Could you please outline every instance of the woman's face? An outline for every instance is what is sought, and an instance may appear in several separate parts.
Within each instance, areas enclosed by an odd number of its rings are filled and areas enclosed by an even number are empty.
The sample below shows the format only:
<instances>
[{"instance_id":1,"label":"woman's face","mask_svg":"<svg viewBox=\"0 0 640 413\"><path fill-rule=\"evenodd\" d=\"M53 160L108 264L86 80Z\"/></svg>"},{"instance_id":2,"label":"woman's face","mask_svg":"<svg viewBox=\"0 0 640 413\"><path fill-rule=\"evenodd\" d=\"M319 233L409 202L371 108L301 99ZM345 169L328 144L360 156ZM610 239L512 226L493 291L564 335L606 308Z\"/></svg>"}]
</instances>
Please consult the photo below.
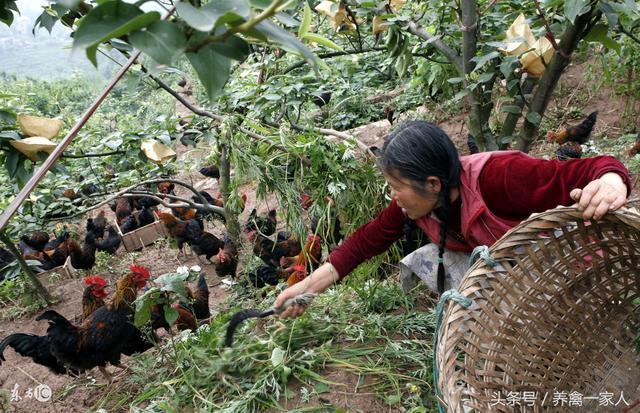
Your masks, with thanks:
<instances>
[{"instance_id":1,"label":"woman's face","mask_svg":"<svg viewBox=\"0 0 640 413\"><path fill-rule=\"evenodd\" d=\"M392 175L385 173L384 176L391 189L391 196L403 210L408 217L415 220L429 214L437 206L439 197L440 187L440 180L436 177L428 177L424 183L417 183L408 179ZM423 190L419 190L420 186L422 186Z\"/></svg>"}]
</instances>

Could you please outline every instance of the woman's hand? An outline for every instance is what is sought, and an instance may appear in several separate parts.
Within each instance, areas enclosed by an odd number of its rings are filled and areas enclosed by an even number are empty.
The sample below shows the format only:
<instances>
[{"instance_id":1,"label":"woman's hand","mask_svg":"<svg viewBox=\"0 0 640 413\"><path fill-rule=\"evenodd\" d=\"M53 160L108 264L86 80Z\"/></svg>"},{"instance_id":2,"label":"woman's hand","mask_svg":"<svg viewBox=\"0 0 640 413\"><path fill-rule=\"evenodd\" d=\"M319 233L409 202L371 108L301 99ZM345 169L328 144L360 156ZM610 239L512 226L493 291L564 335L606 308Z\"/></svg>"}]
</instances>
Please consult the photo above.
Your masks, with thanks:
<instances>
[{"instance_id":1,"label":"woman's hand","mask_svg":"<svg viewBox=\"0 0 640 413\"><path fill-rule=\"evenodd\" d=\"M320 293L339 280L339 276L332 264L326 263L303 280L284 290L276 299L274 303L275 308L281 307L286 300L304 293ZM295 305L282 312L279 316L283 318L293 318L298 317L304 313L305 308L299 305Z\"/></svg>"},{"instance_id":2,"label":"woman's hand","mask_svg":"<svg viewBox=\"0 0 640 413\"><path fill-rule=\"evenodd\" d=\"M592 181L582 189L577 188L570 191L570 197L577 202L577 206L578 210L583 211L583 217L588 220L591 219L599 219L609 211L614 211L621 207L626 203L627 197L627 188L622 179L617 173L609 172L597 179Z\"/></svg>"}]
</instances>

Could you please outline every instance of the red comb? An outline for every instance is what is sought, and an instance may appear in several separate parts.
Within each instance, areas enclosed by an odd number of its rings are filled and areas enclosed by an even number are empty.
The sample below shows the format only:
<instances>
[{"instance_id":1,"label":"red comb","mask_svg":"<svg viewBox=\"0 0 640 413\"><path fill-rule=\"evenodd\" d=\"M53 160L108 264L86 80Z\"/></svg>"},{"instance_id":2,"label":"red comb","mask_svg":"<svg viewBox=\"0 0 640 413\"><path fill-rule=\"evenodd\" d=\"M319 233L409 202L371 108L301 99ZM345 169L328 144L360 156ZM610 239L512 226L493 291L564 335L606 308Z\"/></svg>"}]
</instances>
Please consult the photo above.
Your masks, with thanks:
<instances>
[{"instance_id":1,"label":"red comb","mask_svg":"<svg viewBox=\"0 0 640 413\"><path fill-rule=\"evenodd\" d=\"M150 273L148 269L142 266L141 266L133 264L129 267L131 272L135 274L140 275L144 278L147 279L150 277Z\"/></svg>"},{"instance_id":2,"label":"red comb","mask_svg":"<svg viewBox=\"0 0 640 413\"><path fill-rule=\"evenodd\" d=\"M84 278L84 281L86 285L94 285L102 287L106 286L107 282L104 278L98 275L92 275Z\"/></svg>"}]
</instances>

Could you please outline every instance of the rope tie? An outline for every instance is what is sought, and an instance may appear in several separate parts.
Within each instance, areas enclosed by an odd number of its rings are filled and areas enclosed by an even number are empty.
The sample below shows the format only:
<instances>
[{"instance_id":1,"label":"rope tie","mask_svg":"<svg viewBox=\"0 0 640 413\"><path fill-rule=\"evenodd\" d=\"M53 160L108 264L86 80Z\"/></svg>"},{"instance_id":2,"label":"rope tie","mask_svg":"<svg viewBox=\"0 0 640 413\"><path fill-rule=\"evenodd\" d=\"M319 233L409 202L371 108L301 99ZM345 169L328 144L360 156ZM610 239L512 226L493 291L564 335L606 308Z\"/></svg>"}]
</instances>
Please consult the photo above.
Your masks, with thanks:
<instances>
[{"instance_id":1,"label":"rope tie","mask_svg":"<svg viewBox=\"0 0 640 413\"><path fill-rule=\"evenodd\" d=\"M477 260L479 258L483 259L487 265L493 268L499 263L491 256L489 251L489 247L485 245L481 245L474 248L471 254L469 261L469 265L472 266Z\"/></svg>"},{"instance_id":2,"label":"rope tie","mask_svg":"<svg viewBox=\"0 0 640 413\"><path fill-rule=\"evenodd\" d=\"M464 296L454 289L450 289L442 294L436 308L436 317L433 350L433 370L434 386L438 402L438 409L439 413L448 413L439 401L442 400L442 394L438 384L439 374L437 357L438 337L441 323L446 302L450 300L456 302L464 308L468 308L473 302L470 298Z\"/></svg>"}]
</instances>

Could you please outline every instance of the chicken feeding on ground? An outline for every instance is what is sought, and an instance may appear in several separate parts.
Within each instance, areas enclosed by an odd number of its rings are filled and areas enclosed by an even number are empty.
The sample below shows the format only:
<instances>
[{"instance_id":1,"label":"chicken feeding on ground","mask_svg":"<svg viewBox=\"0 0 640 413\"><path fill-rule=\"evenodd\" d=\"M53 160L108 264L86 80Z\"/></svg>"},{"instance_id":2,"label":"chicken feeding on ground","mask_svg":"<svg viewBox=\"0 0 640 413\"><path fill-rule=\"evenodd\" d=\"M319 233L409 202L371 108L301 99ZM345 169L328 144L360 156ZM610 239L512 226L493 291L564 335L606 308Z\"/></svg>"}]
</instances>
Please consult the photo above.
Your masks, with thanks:
<instances>
[{"instance_id":1,"label":"chicken feeding on ground","mask_svg":"<svg viewBox=\"0 0 640 413\"><path fill-rule=\"evenodd\" d=\"M257 232L265 236L270 236L275 232L277 223L277 213L275 209L270 210L266 216L257 216L257 210L254 208L251 212L247 221L244 229L250 242L254 242Z\"/></svg>"},{"instance_id":2,"label":"chicken feeding on ground","mask_svg":"<svg viewBox=\"0 0 640 413\"><path fill-rule=\"evenodd\" d=\"M262 288L268 285L273 286L277 286L281 278L285 278L282 270L277 269L272 266L268 265L264 265L259 267L254 271L247 274L248 279L252 286L256 288Z\"/></svg>"},{"instance_id":3,"label":"chicken feeding on ground","mask_svg":"<svg viewBox=\"0 0 640 413\"><path fill-rule=\"evenodd\" d=\"M97 367L111 383L112 378L106 369L107 362L119 366L121 354L129 355L147 350L153 346L153 342L145 339L141 332L132 322L133 305L138 289L143 288L149 277L149 271L142 266L130 265L130 271L119 279L112 299L105 305L96 309L81 325L75 326L56 311L48 310L37 317L36 321L46 320L50 323L45 336L19 333L13 334L0 341L0 361L6 361L2 354L8 345L22 356L31 358L38 364L44 365L57 374L76 374Z\"/></svg>"},{"instance_id":4,"label":"chicken feeding on ground","mask_svg":"<svg viewBox=\"0 0 640 413\"><path fill-rule=\"evenodd\" d=\"M169 233L176 241L178 249L182 253L184 244L189 242L189 240L194 240L199 238L203 232L200 223L195 220L181 220L168 213L160 213L158 215L159 219L163 222Z\"/></svg>"},{"instance_id":5,"label":"chicken feeding on ground","mask_svg":"<svg viewBox=\"0 0 640 413\"><path fill-rule=\"evenodd\" d=\"M287 257L294 256L300 253L302 249L300 241L296 236L290 236L287 238L280 241L274 242L268 238L260 234L258 234L254 242L253 250L254 254L262 259L265 264L275 267L278 266L282 257Z\"/></svg>"},{"instance_id":6,"label":"chicken feeding on ground","mask_svg":"<svg viewBox=\"0 0 640 413\"><path fill-rule=\"evenodd\" d=\"M582 155L582 149L581 145L586 143L591 135L597 119L598 111L594 111L587 116L582 122L577 125L565 128L558 132L548 132L547 137L549 141L555 142L560 145L555 152L558 160L575 159L579 159Z\"/></svg>"},{"instance_id":7,"label":"chicken feeding on ground","mask_svg":"<svg viewBox=\"0 0 640 413\"><path fill-rule=\"evenodd\" d=\"M104 278L98 275L93 275L85 277L84 282L86 285L83 292L82 301L82 320L85 320L99 308L105 304L104 300L107 296L105 289L107 282Z\"/></svg>"},{"instance_id":8,"label":"chicken feeding on ground","mask_svg":"<svg viewBox=\"0 0 640 413\"><path fill-rule=\"evenodd\" d=\"M206 177L214 178L215 179L219 179L220 177L220 171L218 166L214 164L211 165L206 167L200 168L199 172Z\"/></svg>"},{"instance_id":9,"label":"chicken feeding on ground","mask_svg":"<svg viewBox=\"0 0 640 413\"><path fill-rule=\"evenodd\" d=\"M216 274L220 277L224 277L228 275L235 278L238 261L238 252L234 243L231 239L228 233L224 237L224 247L220 249L218 254L212 260Z\"/></svg>"},{"instance_id":10,"label":"chicken feeding on ground","mask_svg":"<svg viewBox=\"0 0 640 413\"><path fill-rule=\"evenodd\" d=\"M99 251L103 251L113 255L121 245L122 240L116 229L113 225L109 225L106 227L107 237L95 242L96 249Z\"/></svg>"},{"instance_id":11,"label":"chicken feeding on ground","mask_svg":"<svg viewBox=\"0 0 640 413\"><path fill-rule=\"evenodd\" d=\"M218 238L214 235L208 232L203 232L198 236L187 240L192 250L198 258L203 254L207 260L211 261L211 257L217 254L221 248L224 248L224 242Z\"/></svg>"}]
</instances>

